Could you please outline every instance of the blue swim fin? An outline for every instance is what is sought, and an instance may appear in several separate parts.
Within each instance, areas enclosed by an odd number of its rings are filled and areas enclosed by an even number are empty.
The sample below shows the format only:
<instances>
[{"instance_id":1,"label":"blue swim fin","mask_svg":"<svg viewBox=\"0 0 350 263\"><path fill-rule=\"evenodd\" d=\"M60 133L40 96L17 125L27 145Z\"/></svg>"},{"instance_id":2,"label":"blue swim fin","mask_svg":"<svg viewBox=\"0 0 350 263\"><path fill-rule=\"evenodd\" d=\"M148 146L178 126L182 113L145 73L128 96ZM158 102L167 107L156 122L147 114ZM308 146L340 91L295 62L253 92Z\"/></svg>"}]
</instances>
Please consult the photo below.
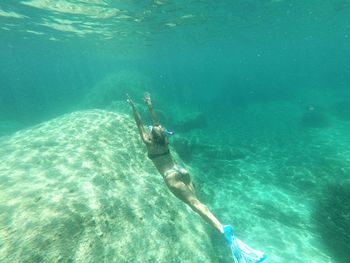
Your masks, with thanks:
<instances>
[{"instance_id":1,"label":"blue swim fin","mask_svg":"<svg viewBox=\"0 0 350 263\"><path fill-rule=\"evenodd\" d=\"M266 259L266 255L261 251L250 248L249 246L245 244L239 239L234 236L232 226L228 225L224 225L226 226L223 226L224 234L225 238L231 249L234 260L235 263L258 263L262 262Z\"/></svg>"}]
</instances>

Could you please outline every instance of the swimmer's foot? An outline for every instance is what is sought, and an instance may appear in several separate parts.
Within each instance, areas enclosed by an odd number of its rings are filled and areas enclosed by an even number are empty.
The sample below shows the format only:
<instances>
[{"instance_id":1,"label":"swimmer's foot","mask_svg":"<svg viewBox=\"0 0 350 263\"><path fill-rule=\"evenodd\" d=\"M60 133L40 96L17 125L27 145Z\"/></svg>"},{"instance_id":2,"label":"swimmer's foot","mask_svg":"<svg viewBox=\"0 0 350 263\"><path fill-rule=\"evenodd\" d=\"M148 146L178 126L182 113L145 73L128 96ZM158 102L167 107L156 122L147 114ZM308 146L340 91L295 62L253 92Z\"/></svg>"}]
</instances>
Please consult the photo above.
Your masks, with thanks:
<instances>
[{"instance_id":1,"label":"swimmer's foot","mask_svg":"<svg viewBox=\"0 0 350 263\"><path fill-rule=\"evenodd\" d=\"M261 251L250 248L249 246L245 244L239 239L234 236L232 226L228 225L224 225L226 226L223 226L224 234L225 238L231 249L234 260L235 263L258 263L262 262L266 259L266 255Z\"/></svg>"}]
</instances>

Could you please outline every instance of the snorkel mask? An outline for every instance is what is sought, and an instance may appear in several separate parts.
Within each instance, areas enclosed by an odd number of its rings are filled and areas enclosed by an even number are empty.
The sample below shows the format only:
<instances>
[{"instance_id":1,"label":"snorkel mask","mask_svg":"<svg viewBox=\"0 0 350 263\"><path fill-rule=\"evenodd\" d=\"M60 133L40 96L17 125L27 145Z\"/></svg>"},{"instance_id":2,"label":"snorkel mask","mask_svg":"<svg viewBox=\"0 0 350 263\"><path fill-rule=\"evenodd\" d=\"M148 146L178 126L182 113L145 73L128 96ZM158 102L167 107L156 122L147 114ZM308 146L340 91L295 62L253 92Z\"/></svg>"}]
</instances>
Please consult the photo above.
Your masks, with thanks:
<instances>
[{"instance_id":1,"label":"snorkel mask","mask_svg":"<svg viewBox=\"0 0 350 263\"><path fill-rule=\"evenodd\" d=\"M163 131L165 135L170 136L176 134L174 132L167 129L163 127L164 131ZM150 126L148 126L149 129L152 134L153 127L151 124Z\"/></svg>"}]
</instances>

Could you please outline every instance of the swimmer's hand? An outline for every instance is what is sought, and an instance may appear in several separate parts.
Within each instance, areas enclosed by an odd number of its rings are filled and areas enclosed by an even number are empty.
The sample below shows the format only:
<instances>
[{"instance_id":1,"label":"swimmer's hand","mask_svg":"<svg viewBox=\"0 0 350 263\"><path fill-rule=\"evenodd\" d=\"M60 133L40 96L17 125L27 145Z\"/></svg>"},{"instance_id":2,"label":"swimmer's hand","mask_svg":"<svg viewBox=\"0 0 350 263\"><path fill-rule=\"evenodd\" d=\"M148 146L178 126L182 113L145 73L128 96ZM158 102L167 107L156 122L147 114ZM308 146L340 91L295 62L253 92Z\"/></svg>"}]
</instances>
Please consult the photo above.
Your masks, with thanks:
<instances>
[{"instance_id":1,"label":"swimmer's hand","mask_svg":"<svg viewBox=\"0 0 350 263\"><path fill-rule=\"evenodd\" d=\"M135 104L129 95L130 94L126 94L127 98L127 102L133 107L135 107Z\"/></svg>"},{"instance_id":2,"label":"swimmer's hand","mask_svg":"<svg viewBox=\"0 0 350 263\"><path fill-rule=\"evenodd\" d=\"M150 93L146 92L144 94L144 100L146 104L150 107L152 106L152 101L151 100Z\"/></svg>"}]
</instances>

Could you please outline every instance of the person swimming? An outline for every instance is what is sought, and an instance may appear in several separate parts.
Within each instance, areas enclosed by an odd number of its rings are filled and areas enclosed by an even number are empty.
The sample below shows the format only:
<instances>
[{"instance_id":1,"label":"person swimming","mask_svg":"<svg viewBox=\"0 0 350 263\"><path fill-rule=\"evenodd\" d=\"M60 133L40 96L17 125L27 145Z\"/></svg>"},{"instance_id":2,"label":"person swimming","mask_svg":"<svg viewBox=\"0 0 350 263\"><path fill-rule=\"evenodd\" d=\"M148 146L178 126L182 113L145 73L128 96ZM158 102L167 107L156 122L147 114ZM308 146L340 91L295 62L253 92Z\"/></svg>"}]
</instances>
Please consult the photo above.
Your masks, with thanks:
<instances>
[{"instance_id":1,"label":"person swimming","mask_svg":"<svg viewBox=\"0 0 350 263\"><path fill-rule=\"evenodd\" d=\"M150 112L153 125L149 131L146 130L144 126L140 115L132 99L127 94L128 102L132 107L135 120L142 140L146 146L148 152L147 156L153 163L159 172L163 177L165 183L169 189L175 196L188 205L207 222L221 233L223 233L223 226L219 221L202 202L200 202L196 195L192 180L187 170L177 164L171 154L169 147L169 141L167 137L167 133L171 133L164 128L159 122L153 107L150 95L147 91L144 95L144 100Z\"/></svg>"},{"instance_id":2,"label":"person swimming","mask_svg":"<svg viewBox=\"0 0 350 263\"><path fill-rule=\"evenodd\" d=\"M213 213L209 210L207 206L200 201L197 196L195 190L190 174L186 169L177 164L171 154L169 147L168 135L172 135L174 133L164 128L159 122L151 100L150 94L147 91L144 95L144 100L150 113L153 124L147 132L144 126L141 117L137 109L135 104L127 93L127 102L131 105L138 130L142 140L146 146L148 158L152 161L158 171L162 176L166 185L175 196L188 205L192 210L198 214L208 223L216 229L219 233L223 234L231 249L233 257L236 263L261 262L267 257L260 251L252 249L233 235L233 228L229 225L222 225Z\"/></svg>"}]
</instances>

